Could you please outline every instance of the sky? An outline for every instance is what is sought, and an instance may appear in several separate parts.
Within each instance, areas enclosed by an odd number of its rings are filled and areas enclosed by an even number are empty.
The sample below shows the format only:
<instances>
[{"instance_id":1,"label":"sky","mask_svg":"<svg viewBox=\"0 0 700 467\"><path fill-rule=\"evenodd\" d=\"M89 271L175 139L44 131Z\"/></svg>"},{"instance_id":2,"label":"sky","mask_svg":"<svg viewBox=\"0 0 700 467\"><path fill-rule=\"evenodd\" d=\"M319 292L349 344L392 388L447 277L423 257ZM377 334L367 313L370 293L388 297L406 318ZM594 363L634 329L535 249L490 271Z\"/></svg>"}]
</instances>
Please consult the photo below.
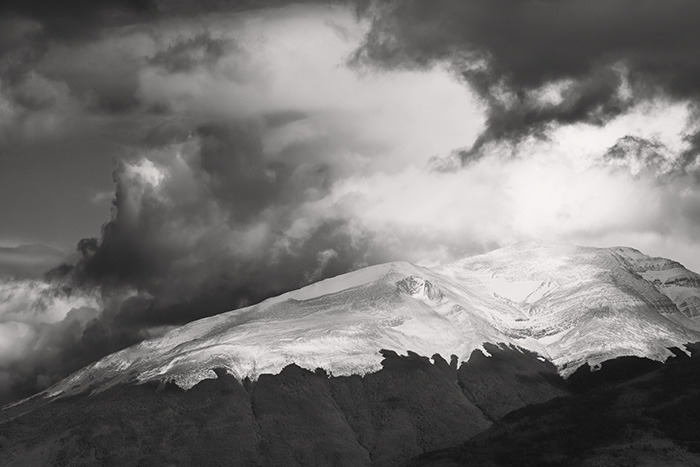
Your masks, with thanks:
<instances>
[{"instance_id":1,"label":"sky","mask_svg":"<svg viewBox=\"0 0 700 467\"><path fill-rule=\"evenodd\" d=\"M396 259L435 265L529 239L556 239L587 246L631 246L651 255L670 257L700 272L700 182L698 106L700 99L700 5L694 0L584 0L286 1L72 0L58 3L7 0L0 9L0 404L30 395L100 357L190 321L246 305L360 267Z\"/></svg>"}]
</instances>

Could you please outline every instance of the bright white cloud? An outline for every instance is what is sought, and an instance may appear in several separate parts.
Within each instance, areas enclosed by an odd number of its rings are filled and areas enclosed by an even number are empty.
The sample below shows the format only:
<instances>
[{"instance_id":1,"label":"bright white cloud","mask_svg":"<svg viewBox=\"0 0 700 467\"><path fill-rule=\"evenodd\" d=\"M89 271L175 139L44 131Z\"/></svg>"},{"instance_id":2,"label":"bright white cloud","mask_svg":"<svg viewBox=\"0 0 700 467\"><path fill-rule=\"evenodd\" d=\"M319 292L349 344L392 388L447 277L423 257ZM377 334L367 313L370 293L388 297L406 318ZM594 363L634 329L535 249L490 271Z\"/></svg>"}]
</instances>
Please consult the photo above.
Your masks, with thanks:
<instances>
[{"instance_id":1,"label":"bright white cloud","mask_svg":"<svg viewBox=\"0 0 700 467\"><path fill-rule=\"evenodd\" d=\"M25 279L27 280L7 280L0 282L0 343L0 368L18 361L34 359L34 351L41 348L41 340L47 340L52 332L52 327L75 317L75 310L91 310L80 325L81 327L90 319L98 315L98 311L102 305L98 295L75 290L69 293L41 280Z\"/></svg>"},{"instance_id":2,"label":"bright white cloud","mask_svg":"<svg viewBox=\"0 0 700 467\"><path fill-rule=\"evenodd\" d=\"M406 245L405 258L416 261L452 260L460 245L468 249L477 245L484 249L528 239L545 238L564 239L576 243L600 246L629 245L650 253L679 259L695 269L700 269L700 259L692 252L697 250L697 210L692 207L700 198L700 193L691 175L659 173L650 167L641 172L632 157L628 165L610 164L603 157L609 148L626 135L648 135L664 145L667 158L676 157L685 148L683 140L687 110L684 105L658 103L652 106L645 104L601 127L580 124L556 129L547 141L526 141L512 154L512 148L490 147L484 157L456 171L445 173L431 171L427 167L411 166L396 174L379 173L351 176L337 183L330 195L322 200L306 204L300 211L298 224L309 225L308 219L321 218L329 213L353 219L360 232L371 232L376 241ZM445 245L458 247L446 250Z\"/></svg>"}]
</instances>

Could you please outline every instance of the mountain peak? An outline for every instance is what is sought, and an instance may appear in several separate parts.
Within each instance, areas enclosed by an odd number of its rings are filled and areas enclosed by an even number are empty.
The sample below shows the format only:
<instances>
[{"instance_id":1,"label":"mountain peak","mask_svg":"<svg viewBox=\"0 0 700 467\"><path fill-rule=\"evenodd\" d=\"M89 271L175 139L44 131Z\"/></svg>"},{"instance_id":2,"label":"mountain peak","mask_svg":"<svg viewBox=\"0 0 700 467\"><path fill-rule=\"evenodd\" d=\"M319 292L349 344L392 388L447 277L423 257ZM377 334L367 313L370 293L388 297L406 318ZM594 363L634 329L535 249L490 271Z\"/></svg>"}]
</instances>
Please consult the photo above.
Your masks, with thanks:
<instances>
[{"instance_id":1,"label":"mountain peak","mask_svg":"<svg viewBox=\"0 0 700 467\"><path fill-rule=\"evenodd\" d=\"M524 250L547 249L576 248L576 246L565 240L554 238L552 239L533 239L521 241L514 244L494 251L504 250L502 251L513 250Z\"/></svg>"},{"instance_id":2,"label":"mountain peak","mask_svg":"<svg viewBox=\"0 0 700 467\"><path fill-rule=\"evenodd\" d=\"M592 248L590 247L583 247L575 245L563 240L555 239L549 239L543 240L528 240L519 242L512 245L497 249L481 255L466 257L459 261L465 261L469 262L479 257L490 258L509 258L517 260L531 256L542 257L553 256L566 256L571 255L582 249Z\"/></svg>"}]
</instances>

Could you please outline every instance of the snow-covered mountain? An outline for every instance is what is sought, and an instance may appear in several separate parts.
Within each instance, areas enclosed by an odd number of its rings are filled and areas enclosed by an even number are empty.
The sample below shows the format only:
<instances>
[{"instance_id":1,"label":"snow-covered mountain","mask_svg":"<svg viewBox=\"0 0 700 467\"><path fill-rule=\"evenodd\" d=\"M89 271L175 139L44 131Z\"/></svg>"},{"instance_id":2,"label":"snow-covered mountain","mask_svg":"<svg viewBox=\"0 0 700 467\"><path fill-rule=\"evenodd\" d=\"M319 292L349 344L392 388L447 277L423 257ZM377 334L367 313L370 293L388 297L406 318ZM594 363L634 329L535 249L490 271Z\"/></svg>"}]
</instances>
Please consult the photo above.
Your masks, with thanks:
<instances>
[{"instance_id":1,"label":"snow-covered mountain","mask_svg":"<svg viewBox=\"0 0 700 467\"><path fill-rule=\"evenodd\" d=\"M84 368L43 393L52 396L81 392L89 388L100 390L122 383L168 380L186 389L204 379L217 377L213 369L222 368L239 379L256 378L263 373L278 373L291 362L308 369L323 368L335 375L364 374L381 369L381 349L429 355L454 355L463 360L486 343L507 343L534 351L553 362L565 376L587 361L592 365L622 355L636 355L662 360L671 354L666 348L700 340L700 276L665 258L651 258L632 248L591 248L559 243L527 242L439 267L427 268L404 262L387 263L366 268L316 283L251 306L194 322L114 354Z\"/></svg>"}]
</instances>

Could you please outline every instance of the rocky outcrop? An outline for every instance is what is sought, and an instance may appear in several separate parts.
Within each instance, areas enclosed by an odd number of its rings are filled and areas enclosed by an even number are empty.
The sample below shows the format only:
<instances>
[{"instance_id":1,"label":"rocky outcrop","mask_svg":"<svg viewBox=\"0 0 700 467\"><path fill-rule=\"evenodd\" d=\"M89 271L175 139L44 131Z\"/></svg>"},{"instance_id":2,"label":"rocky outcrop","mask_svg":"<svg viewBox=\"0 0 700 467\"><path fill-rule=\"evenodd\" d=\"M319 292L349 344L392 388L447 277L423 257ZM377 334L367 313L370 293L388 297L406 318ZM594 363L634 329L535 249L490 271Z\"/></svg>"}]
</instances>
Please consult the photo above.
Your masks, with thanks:
<instances>
[{"instance_id":1,"label":"rocky outcrop","mask_svg":"<svg viewBox=\"0 0 700 467\"><path fill-rule=\"evenodd\" d=\"M437 301L441 300L444 296L440 288L423 278L415 276L409 276L396 283L398 291L415 298L423 298L428 300Z\"/></svg>"}]
</instances>

